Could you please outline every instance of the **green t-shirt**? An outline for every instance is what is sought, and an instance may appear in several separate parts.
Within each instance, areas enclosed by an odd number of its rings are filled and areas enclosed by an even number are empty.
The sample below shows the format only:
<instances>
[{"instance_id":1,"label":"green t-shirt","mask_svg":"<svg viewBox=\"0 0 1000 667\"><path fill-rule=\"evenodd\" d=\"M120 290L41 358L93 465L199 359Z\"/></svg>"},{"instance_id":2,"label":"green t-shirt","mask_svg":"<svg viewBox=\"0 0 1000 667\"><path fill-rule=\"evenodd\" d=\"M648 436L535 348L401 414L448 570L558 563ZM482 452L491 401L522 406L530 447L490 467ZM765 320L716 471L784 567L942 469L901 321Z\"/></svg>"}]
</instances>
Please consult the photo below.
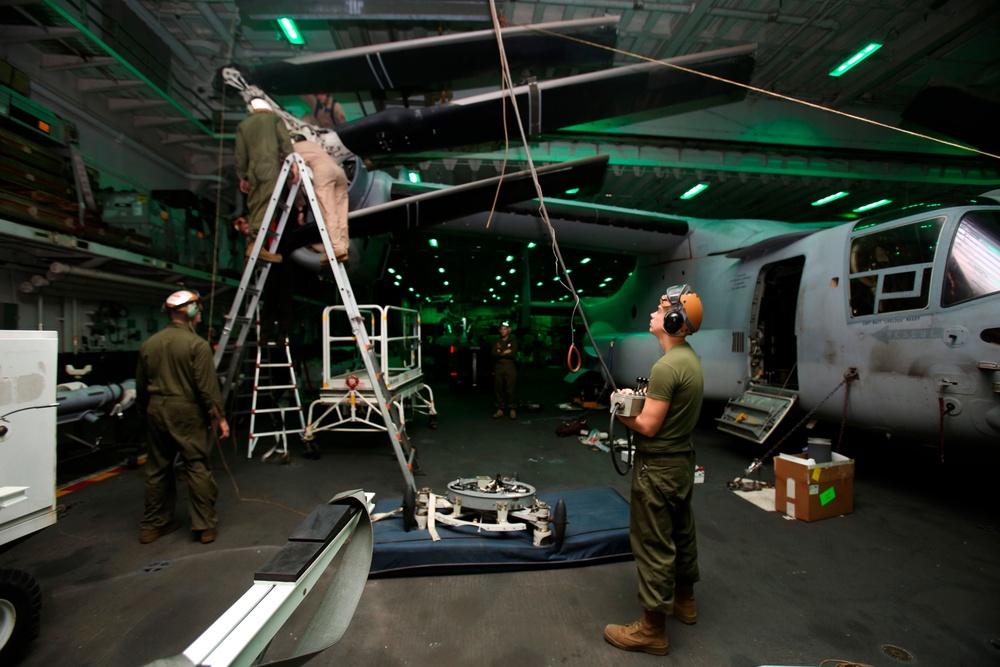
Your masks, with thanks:
<instances>
[{"instance_id":1,"label":"green t-shirt","mask_svg":"<svg viewBox=\"0 0 1000 667\"><path fill-rule=\"evenodd\" d=\"M669 402L669 409L660 429L654 437L648 437L636 434L635 441L638 450L645 453L658 454L681 453L693 449L691 434L699 418L704 393L702 368L699 358L687 342L671 347L654 365L650 374L647 396Z\"/></svg>"}]
</instances>

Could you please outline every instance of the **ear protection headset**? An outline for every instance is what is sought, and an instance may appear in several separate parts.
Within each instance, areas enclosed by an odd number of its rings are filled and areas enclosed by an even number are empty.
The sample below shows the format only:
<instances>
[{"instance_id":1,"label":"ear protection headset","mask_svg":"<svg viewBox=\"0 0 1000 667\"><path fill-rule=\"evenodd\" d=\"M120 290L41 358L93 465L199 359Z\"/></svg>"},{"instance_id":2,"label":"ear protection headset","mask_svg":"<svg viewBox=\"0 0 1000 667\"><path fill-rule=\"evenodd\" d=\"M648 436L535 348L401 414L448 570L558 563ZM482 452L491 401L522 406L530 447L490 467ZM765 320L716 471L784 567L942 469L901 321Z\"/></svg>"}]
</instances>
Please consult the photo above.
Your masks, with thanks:
<instances>
[{"instance_id":1,"label":"ear protection headset","mask_svg":"<svg viewBox=\"0 0 1000 667\"><path fill-rule=\"evenodd\" d=\"M195 290L181 290L170 295L164 304L162 311L176 311L183 308L186 316L190 318L197 316L201 309L200 302L200 294Z\"/></svg>"},{"instance_id":2,"label":"ear protection headset","mask_svg":"<svg viewBox=\"0 0 1000 667\"><path fill-rule=\"evenodd\" d=\"M664 314L663 329L668 335L677 335L686 325L689 332L693 333L696 329L690 320L682 303L681 298L693 293L690 285L685 284L669 287L666 294L660 297L660 307L669 307L672 311Z\"/></svg>"}]
</instances>

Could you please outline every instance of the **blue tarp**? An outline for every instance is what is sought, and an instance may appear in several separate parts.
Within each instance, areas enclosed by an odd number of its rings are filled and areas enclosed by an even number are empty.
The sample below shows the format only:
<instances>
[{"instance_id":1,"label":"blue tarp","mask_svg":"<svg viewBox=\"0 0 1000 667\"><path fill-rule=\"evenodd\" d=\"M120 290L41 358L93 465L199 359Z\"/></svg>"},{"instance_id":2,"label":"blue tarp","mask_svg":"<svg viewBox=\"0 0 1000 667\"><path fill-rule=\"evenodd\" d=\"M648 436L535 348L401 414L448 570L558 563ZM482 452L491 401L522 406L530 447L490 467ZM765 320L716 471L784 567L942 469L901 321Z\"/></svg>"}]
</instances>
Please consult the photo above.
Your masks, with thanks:
<instances>
[{"instance_id":1,"label":"blue tarp","mask_svg":"<svg viewBox=\"0 0 1000 667\"><path fill-rule=\"evenodd\" d=\"M434 543L426 530L405 531L401 514L374 523L374 549L370 576L430 574L450 574L528 569L556 566L593 564L631 558L631 550L628 537L629 509L627 501L616 491L608 486L589 489L537 494L538 499L548 503L554 512L557 501L562 499L566 505L568 522L562 548L557 551L554 545L533 547L531 524L525 531L503 532L478 531L475 527L452 527L437 522L436 527L441 539ZM402 505L402 499L384 499L376 502L375 513L387 512Z\"/></svg>"}]
</instances>

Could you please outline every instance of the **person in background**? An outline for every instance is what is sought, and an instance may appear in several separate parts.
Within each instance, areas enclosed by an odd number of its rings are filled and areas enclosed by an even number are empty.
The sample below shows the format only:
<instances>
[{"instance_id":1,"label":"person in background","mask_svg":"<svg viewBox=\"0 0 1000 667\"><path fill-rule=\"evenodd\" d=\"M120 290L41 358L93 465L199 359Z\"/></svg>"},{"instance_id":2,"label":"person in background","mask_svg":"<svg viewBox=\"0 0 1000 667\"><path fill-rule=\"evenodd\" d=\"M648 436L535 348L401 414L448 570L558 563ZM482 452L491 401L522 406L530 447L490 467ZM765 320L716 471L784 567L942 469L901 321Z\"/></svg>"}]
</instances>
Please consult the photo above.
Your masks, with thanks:
<instances>
[{"instance_id":1,"label":"person in background","mask_svg":"<svg viewBox=\"0 0 1000 667\"><path fill-rule=\"evenodd\" d=\"M174 517L176 494L175 458L179 455L184 464L189 488L191 528L201 543L210 543L216 540L218 519L215 507L218 491L209 462L213 441L211 432L212 422L217 423L219 439L229 436L229 425L223 413L221 394L210 345L194 331L202 316L199 294L189 290L180 290L170 295L161 309L170 316L170 324L141 344L136 373L136 403L139 414L146 422L149 451L146 464L145 505L139 539L141 544L149 544L180 527Z\"/></svg>"},{"instance_id":2,"label":"person in background","mask_svg":"<svg viewBox=\"0 0 1000 667\"><path fill-rule=\"evenodd\" d=\"M509 410L509 419L516 419L517 398L516 393L517 370L516 361L518 349L517 339L510 335L511 330L508 322L504 321L500 326L500 338L495 341L492 348L492 356L495 361L495 375L494 382L496 411L493 415L493 419L499 419Z\"/></svg>"},{"instance_id":3,"label":"person in background","mask_svg":"<svg viewBox=\"0 0 1000 667\"><path fill-rule=\"evenodd\" d=\"M300 96L303 101L311 107L311 114L315 120L311 121L320 127L332 129L347 122L346 115L341 104L329 93L321 93L317 94L308 94Z\"/></svg>"},{"instance_id":4,"label":"person in background","mask_svg":"<svg viewBox=\"0 0 1000 667\"><path fill-rule=\"evenodd\" d=\"M235 164L240 190L247 195L248 217L248 238L246 255L250 255L260 229L265 222L263 218L269 203L285 158L293 151L288 130L284 122L276 115L268 102L261 98L255 98L250 101L252 113L239 124L236 129ZM277 263L282 261L281 255L273 253L263 246L258 256L261 261ZM295 183L298 177L297 166L293 162L291 183Z\"/></svg>"},{"instance_id":5,"label":"person in background","mask_svg":"<svg viewBox=\"0 0 1000 667\"><path fill-rule=\"evenodd\" d=\"M604 631L605 640L621 649L666 656L670 646L665 626L666 617L671 615L686 624L695 624L697 615L693 586L699 579L694 515L692 507L695 461L692 433L699 417L703 398L703 374L700 360L685 338L699 329L703 314L702 302L688 285L671 286L651 315L649 332L657 338L663 354L650 371L647 394L640 414L628 417L618 415L618 419L636 434L630 498L630 540L638 572L638 597L642 612L642 619L627 625L608 624Z\"/></svg>"}]
</instances>

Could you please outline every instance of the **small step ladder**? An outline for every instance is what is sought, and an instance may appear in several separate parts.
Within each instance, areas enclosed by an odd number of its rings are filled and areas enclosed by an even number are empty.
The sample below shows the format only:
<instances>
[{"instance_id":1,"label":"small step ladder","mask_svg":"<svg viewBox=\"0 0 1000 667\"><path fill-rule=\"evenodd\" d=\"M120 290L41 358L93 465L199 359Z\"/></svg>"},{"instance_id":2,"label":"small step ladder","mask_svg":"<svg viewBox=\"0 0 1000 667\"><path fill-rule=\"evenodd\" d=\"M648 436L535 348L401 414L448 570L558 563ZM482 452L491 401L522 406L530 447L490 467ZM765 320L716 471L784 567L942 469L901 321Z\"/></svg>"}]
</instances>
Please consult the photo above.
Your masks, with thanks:
<instances>
[{"instance_id":1,"label":"small step ladder","mask_svg":"<svg viewBox=\"0 0 1000 667\"><path fill-rule=\"evenodd\" d=\"M287 338L279 342L270 341L262 343L259 321L257 331L257 346L250 412L250 427L248 453L247 457L252 458L255 447L261 438L274 437L277 442L261 457L264 462L275 458L283 463L289 463L288 436L297 434L302 435L305 431L305 420L293 361ZM275 428L261 431L257 429L258 416L262 416ZM296 428L294 419L288 420L289 413L298 417Z\"/></svg>"},{"instance_id":2,"label":"small step ladder","mask_svg":"<svg viewBox=\"0 0 1000 667\"><path fill-rule=\"evenodd\" d=\"M255 242L232 306L227 316L215 355L216 368L220 375L224 400L232 389L239 367L239 361L251 322L256 322L250 316L256 313L259 299L271 267L267 262L257 269L259 252L267 238L271 252L275 252L292 211L295 198L301 188L305 188L305 197L313 213L326 255L365 368L372 382L378 405L406 485L415 488L412 470L416 463L416 451L398 420L386 382L379 369L372 346L345 267L337 261L319 206L312 180L312 173L298 153L292 153L285 160L263 219L266 223L273 219L276 209L281 208L281 215L273 233L262 228ZM282 204L281 196L289 177L292 164L296 164L300 178L290 186ZM249 306L244 309L244 302L249 295ZM235 329L236 341L229 343Z\"/></svg>"}]
</instances>

